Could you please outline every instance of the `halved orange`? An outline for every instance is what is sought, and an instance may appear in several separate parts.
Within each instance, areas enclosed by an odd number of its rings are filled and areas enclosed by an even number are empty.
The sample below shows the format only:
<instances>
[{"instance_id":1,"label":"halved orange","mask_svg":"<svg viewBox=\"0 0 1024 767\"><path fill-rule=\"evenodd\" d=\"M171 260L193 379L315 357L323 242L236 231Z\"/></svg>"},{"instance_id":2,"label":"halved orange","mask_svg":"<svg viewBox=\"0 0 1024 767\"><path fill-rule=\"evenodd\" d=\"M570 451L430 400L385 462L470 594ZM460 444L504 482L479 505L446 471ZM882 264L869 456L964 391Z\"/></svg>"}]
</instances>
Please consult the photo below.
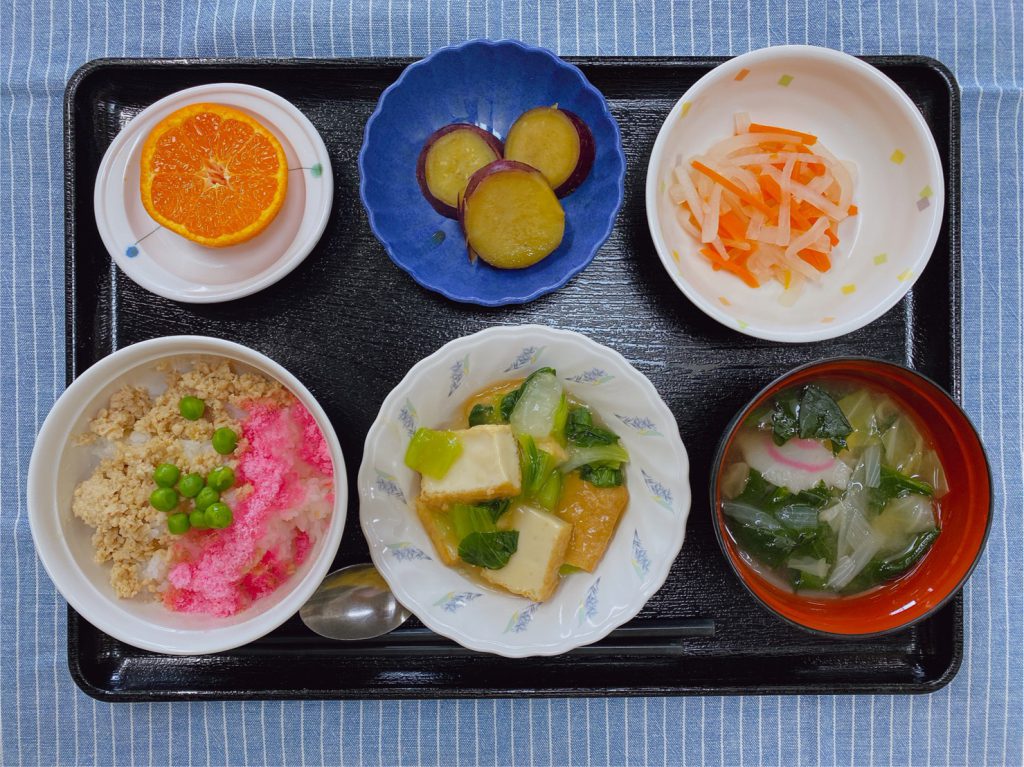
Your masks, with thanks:
<instances>
[{"instance_id":1,"label":"halved orange","mask_svg":"<svg viewBox=\"0 0 1024 767\"><path fill-rule=\"evenodd\" d=\"M160 121L149 134L143 146L141 158L141 197L147 211L159 224L203 246L222 247L244 242L262 232L280 211L287 191L288 169L283 148L275 136L256 120L240 110L218 104L200 103L181 108Z\"/></svg>"}]
</instances>

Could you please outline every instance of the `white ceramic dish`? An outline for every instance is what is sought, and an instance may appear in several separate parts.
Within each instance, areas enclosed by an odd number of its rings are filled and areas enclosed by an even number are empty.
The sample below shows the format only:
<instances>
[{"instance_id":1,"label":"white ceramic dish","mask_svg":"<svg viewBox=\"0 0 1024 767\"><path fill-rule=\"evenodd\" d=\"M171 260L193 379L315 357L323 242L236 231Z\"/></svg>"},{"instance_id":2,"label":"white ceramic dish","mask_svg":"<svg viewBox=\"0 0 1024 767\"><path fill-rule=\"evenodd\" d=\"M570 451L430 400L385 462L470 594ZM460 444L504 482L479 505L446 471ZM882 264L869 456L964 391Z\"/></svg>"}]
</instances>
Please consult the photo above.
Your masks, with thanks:
<instances>
[{"instance_id":1,"label":"white ceramic dish","mask_svg":"<svg viewBox=\"0 0 1024 767\"><path fill-rule=\"evenodd\" d=\"M104 244L118 267L137 284L165 298L190 303L209 303L226 301L252 294L280 280L298 266L317 243L329 218L333 196L333 177L327 150L315 127L294 105L270 91L250 85L223 83L188 88L157 101L128 122L107 149L97 175L94 196L96 222ZM206 248L160 226L145 212L140 193L140 155L146 136L159 121L181 107L203 101L236 107L256 118L276 136L283 146L289 167L288 188L283 207L268 228L251 240L225 248Z\"/></svg>"},{"instance_id":2,"label":"white ceramic dish","mask_svg":"<svg viewBox=\"0 0 1024 767\"><path fill-rule=\"evenodd\" d=\"M121 641L143 649L170 654L198 654L219 652L246 644L270 632L297 612L317 587L333 562L345 523L348 493L344 460L338 439L325 413L307 389L283 367L262 354L232 342L199 336L172 336L139 343L110 354L80 375L56 402L39 432L30 462L28 478L28 517L37 552L49 576L72 607L97 628ZM109 583L109 566L95 563L91 541L92 529L72 515L71 500L75 486L90 475L97 461L90 447L75 447L73 437L86 431L89 420L108 402L111 394L126 384L159 386L163 376L154 369L160 360L193 358L227 358L284 384L313 415L328 444L334 466L334 508L330 524L300 568L273 593L255 602L251 607L228 619L171 612L158 602L118 599Z\"/></svg>"},{"instance_id":3,"label":"white ceramic dish","mask_svg":"<svg viewBox=\"0 0 1024 767\"><path fill-rule=\"evenodd\" d=\"M741 55L713 69L688 90L670 112L657 137L649 162L646 192L648 222L658 255L672 280L697 307L726 326L755 337L784 342L810 342L836 337L860 328L885 313L905 295L926 266L938 237L944 206L944 182L940 158L928 127L915 105L897 85L873 67L845 53L811 46L778 46ZM679 226L667 190L675 164L707 151L714 143L733 134L734 113L747 111L753 121L787 127L815 134L833 154L856 165L854 200L860 213L840 224L840 244L833 257L833 266L818 285L810 285L793 307L780 305L781 286L775 282L752 290L727 272L715 272L699 251L700 245Z\"/></svg>"},{"instance_id":4,"label":"white ceramic dish","mask_svg":"<svg viewBox=\"0 0 1024 767\"><path fill-rule=\"evenodd\" d=\"M634 616L663 583L683 543L690 502L687 456L673 415L649 381L616 352L577 333L535 325L493 327L452 341L413 367L386 399L368 434L358 480L361 525L374 563L402 604L431 629L471 649L515 657L558 654L597 641ZM487 588L441 563L411 504L418 493L418 477L402 462L409 439L418 426L436 427L450 421L465 398L495 381L524 376L543 365L556 368L568 391L588 403L619 435L630 456L626 481L631 498L606 554L594 574L580 573L564 578L553 598L542 604Z\"/></svg>"}]
</instances>

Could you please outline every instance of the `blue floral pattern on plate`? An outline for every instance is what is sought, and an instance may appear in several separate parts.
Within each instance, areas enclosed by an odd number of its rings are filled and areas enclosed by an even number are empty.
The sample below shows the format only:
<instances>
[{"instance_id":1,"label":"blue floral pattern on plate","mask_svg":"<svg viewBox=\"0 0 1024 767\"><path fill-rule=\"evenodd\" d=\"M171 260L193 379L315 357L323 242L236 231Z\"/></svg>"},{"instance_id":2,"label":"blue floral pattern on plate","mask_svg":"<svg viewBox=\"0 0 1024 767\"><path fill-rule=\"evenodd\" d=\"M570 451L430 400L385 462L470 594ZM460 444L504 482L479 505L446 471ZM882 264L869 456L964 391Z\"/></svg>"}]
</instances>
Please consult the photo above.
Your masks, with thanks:
<instances>
[{"instance_id":1,"label":"blue floral pattern on plate","mask_svg":"<svg viewBox=\"0 0 1024 767\"><path fill-rule=\"evenodd\" d=\"M527 630L535 612L539 608L541 603L534 602L529 604L525 609L514 611L503 633L521 633Z\"/></svg>"},{"instance_id":2,"label":"blue floral pattern on plate","mask_svg":"<svg viewBox=\"0 0 1024 767\"><path fill-rule=\"evenodd\" d=\"M641 436L663 436L653 421L647 417L631 416L624 416L616 413L615 417L634 430Z\"/></svg>"},{"instance_id":3,"label":"blue floral pattern on plate","mask_svg":"<svg viewBox=\"0 0 1024 767\"><path fill-rule=\"evenodd\" d=\"M412 437L416 430L417 426L417 412L410 400L406 399L405 403L399 412L398 419L408 436Z\"/></svg>"},{"instance_id":4,"label":"blue floral pattern on plate","mask_svg":"<svg viewBox=\"0 0 1024 767\"><path fill-rule=\"evenodd\" d=\"M543 351L545 347L527 346L520 353L504 371L508 373L536 363Z\"/></svg>"},{"instance_id":5,"label":"blue floral pattern on plate","mask_svg":"<svg viewBox=\"0 0 1024 767\"><path fill-rule=\"evenodd\" d=\"M452 613L456 612L470 602L482 596L480 592L449 592L434 603L434 606L439 606L446 612Z\"/></svg>"},{"instance_id":6,"label":"blue floral pattern on plate","mask_svg":"<svg viewBox=\"0 0 1024 767\"><path fill-rule=\"evenodd\" d=\"M579 69L546 50L511 41L474 40L440 50L406 68L398 80L385 90L367 124L359 157L360 193L372 229L392 260L418 283L453 300L489 306L526 303L561 287L589 264L610 233L624 196L625 161L619 128L600 92L588 82ZM576 113L590 127L597 153L590 174L576 191L562 199L567 229L561 245L549 256L526 270L498 270L479 260L470 263L458 222L439 215L421 194L414 172L424 140L434 131L453 122L473 123L504 138L515 119L527 109L555 103Z\"/></svg>"},{"instance_id":7,"label":"blue floral pattern on plate","mask_svg":"<svg viewBox=\"0 0 1024 767\"><path fill-rule=\"evenodd\" d=\"M398 561L431 560L433 559L421 549L406 541L386 544L387 551Z\"/></svg>"},{"instance_id":8,"label":"blue floral pattern on plate","mask_svg":"<svg viewBox=\"0 0 1024 767\"><path fill-rule=\"evenodd\" d=\"M642 543L637 530L634 530L632 541L632 551L631 562L638 577L642 578L646 577L649 571L651 563L647 551Z\"/></svg>"},{"instance_id":9,"label":"blue floral pattern on plate","mask_svg":"<svg viewBox=\"0 0 1024 767\"><path fill-rule=\"evenodd\" d=\"M451 365L450 370L450 383L448 395L450 397L461 385L465 378L469 373L469 356L467 355Z\"/></svg>"},{"instance_id":10,"label":"blue floral pattern on plate","mask_svg":"<svg viewBox=\"0 0 1024 767\"><path fill-rule=\"evenodd\" d=\"M571 381L582 384L599 385L606 383L614 379L614 376L600 368L594 367L594 368L574 376L565 377L565 380Z\"/></svg>"},{"instance_id":11,"label":"blue floral pattern on plate","mask_svg":"<svg viewBox=\"0 0 1024 767\"><path fill-rule=\"evenodd\" d=\"M400 500L403 504L407 503L406 499L402 490L394 476L379 469L375 469L377 475L377 479L375 484L377 488L389 496Z\"/></svg>"},{"instance_id":12,"label":"blue floral pattern on plate","mask_svg":"<svg viewBox=\"0 0 1024 767\"><path fill-rule=\"evenodd\" d=\"M652 497L656 501L664 508L670 511L674 511L672 500L672 494L670 490L641 468L641 472L644 482Z\"/></svg>"},{"instance_id":13,"label":"blue floral pattern on plate","mask_svg":"<svg viewBox=\"0 0 1024 767\"><path fill-rule=\"evenodd\" d=\"M576 611L578 625L582 625L584 621L591 620L597 615L598 603L598 595L601 578L599 576L588 588Z\"/></svg>"}]
</instances>

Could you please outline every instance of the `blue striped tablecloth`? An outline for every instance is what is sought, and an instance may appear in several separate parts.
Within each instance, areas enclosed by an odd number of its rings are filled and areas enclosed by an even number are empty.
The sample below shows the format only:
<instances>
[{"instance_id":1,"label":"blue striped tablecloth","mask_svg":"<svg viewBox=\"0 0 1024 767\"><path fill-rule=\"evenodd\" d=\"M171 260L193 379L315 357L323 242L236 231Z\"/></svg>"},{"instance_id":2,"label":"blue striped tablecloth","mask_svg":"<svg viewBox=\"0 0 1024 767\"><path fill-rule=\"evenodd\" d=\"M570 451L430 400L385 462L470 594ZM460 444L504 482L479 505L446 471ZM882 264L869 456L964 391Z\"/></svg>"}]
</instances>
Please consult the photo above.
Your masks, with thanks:
<instances>
[{"instance_id":1,"label":"blue striped tablecloth","mask_svg":"<svg viewBox=\"0 0 1024 767\"><path fill-rule=\"evenodd\" d=\"M1024 69L1024 7L1020 1L853 0L823 4L799 0L707 2L411 0L250 0L135 2L8 0L0 4L0 605L0 764L506 764L674 763L709 764L1024 764L1022 513L1022 217L1022 73ZM24 479L35 433L63 384L63 293L62 94L67 77L83 62L101 56L309 56L422 55L440 46L476 36L516 37L567 55L733 54L772 44L809 42L855 53L922 54L938 58L954 71L962 88L964 397L966 408L984 435L995 476L995 520L986 553L966 589L966 659L951 686L928 697L847 697L282 703L100 704L80 693L66 668L65 605L36 560L26 520Z\"/></svg>"}]
</instances>

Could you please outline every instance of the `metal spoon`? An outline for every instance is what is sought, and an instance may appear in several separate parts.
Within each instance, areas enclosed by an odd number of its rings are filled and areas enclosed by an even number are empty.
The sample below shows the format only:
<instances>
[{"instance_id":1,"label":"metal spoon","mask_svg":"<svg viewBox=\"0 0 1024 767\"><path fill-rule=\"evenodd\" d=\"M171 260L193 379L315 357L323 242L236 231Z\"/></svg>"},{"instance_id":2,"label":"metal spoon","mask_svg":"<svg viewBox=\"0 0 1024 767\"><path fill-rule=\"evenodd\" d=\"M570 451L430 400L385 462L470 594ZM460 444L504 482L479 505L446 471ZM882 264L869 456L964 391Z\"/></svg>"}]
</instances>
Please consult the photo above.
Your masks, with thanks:
<instances>
[{"instance_id":1,"label":"metal spoon","mask_svg":"<svg viewBox=\"0 0 1024 767\"><path fill-rule=\"evenodd\" d=\"M359 640L375 638L393 630L406 621L411 614L397 601L384 580L371 563L347 566L328 574L311 598L300 609L300 617L307 627L319 635L335 640Z\"/></svg>"}]
</instances>

